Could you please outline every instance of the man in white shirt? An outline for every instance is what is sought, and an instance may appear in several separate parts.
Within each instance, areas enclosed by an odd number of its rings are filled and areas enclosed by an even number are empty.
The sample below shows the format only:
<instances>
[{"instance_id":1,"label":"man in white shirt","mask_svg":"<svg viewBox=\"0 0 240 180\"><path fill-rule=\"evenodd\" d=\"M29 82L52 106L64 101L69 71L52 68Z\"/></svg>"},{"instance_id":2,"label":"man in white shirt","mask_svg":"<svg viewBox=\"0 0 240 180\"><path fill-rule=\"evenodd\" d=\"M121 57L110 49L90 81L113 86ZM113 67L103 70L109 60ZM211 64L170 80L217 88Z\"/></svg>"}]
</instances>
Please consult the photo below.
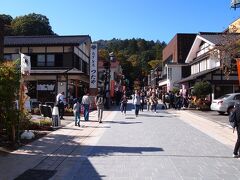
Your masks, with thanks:
<instances>
[{"instance_id":1,"label":"man in white shirt","mask_svg":"<svg viewBox=\"0 0 240 180\"><path fill-rule=\"evenodd\" d=\"M64 114L64 106L66 103L65 102L65 98L64 94L66 93L62 92L58 94L56 98L56 103L59 109L59 113L60 119L65 119L63 118Z\"/></svg>"},{"instance_id":2,"label":"man in white shirt","mask_svg":"<svg viewBox=\"0 0 240 180\"><path fill-rule=\"evenodd\" d=\"M89 93L87 92L82 98L82 104L84 108L84 117L85 121L88 121L89 119L89 108L91 101L90 103Z\"/></svg>"}]
</instances>

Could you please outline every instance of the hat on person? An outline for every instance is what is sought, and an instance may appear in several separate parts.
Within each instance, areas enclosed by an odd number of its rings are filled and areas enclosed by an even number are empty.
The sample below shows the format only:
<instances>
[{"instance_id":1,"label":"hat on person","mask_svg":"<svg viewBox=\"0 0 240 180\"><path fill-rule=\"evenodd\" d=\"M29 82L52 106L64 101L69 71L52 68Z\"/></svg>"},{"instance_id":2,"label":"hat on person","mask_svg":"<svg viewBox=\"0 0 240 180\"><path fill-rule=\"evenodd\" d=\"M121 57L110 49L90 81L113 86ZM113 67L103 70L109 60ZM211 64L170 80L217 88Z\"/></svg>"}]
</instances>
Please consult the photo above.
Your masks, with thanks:
<instances>
[{"instance_id":1,"label":"hat on person","mask_svg":"<svg viewBox=\"0 0 240 180\"><path fill-rule=\"evenodd\" d=\"M78 101L77 97L76 99L75 97L73 100L74 103L77 103Z\"/></svg>"}]
</instances>

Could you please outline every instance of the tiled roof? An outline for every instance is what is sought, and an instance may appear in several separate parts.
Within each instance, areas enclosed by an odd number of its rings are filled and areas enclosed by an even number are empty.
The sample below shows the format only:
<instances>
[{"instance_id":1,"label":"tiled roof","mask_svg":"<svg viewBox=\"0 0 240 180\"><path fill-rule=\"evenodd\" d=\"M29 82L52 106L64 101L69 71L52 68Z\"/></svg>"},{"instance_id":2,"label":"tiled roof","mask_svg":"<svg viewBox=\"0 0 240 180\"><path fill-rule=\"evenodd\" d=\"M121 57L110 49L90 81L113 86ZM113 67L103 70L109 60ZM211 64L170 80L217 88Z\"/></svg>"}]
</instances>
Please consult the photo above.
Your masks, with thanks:
<instances>
[{"instance_id":1,"label":"tiled roof","mask_svg":"<svg viewBox=\"0 0 240 180\"><path fill-rule=\"evenodd\" d=\"M238 39L240 38L240 34L236 34L232 33L231 34L217 33L200 33L199 35L205 39L215 44L216 45L223 45L228 41L232 39Z\"/></svg>"},{"instance_id":2,"label":"tiled roof","mask_svg":"<svg viewBox=\"0 0 240 180\"><path fill-rule=\"evenodd\" d=\"M84 35L68 36L64 36L50 35L48 36L6 36L4 39L4 45L7 46L13 46L32 45L78 45L81 43L82 43L88 39L90 39L90 36L88 35Z\"/></svg>"}]
</instances>

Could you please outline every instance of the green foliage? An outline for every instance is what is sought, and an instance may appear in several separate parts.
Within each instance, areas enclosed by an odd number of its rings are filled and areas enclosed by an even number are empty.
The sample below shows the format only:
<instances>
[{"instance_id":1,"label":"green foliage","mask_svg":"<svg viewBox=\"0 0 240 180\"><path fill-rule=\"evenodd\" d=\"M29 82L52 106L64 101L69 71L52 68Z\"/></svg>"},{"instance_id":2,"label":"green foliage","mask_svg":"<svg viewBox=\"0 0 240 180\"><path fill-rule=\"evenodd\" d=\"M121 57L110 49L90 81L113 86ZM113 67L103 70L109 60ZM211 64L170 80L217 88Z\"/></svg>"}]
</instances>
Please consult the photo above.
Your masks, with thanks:
<instances>
[{"instance_id":1,"label":"green foliage","mask_svg":"<svg viewBox=\"0 0 240 180\"><path fill-rule=\"evenodd\" d=\"M23 35L27 36L32 35L52 35L54 34L50 25L49 22L48 18L46 16L39 14L32 13L27 15L21 16L19 16L12 20L11 24L12 28L13 35Z\"/></svg>"},{"instance_id":2,"label":"green foliage","mask_svg":"<svg viewBox=\"0 0 240 180\"><path fill-rule=\"evenodd\" d=\"M46 119L42 119L30 120L29 123L29 130L52 130L51 125L52 127L52 120L49 118L44 118Z\"/></svg>"},{"instance_id":3,"label":"green foliage","mask_svg":"<svg viewBox=\"0 0 240 180\"><path fill-rule=\"evenodd\" d=\"M4 62L0 64L0 126L3 128L7 129L7 132L10 138L13 140L15 139L15 132L18 120L18 111L16 110L15 101L18 93L20 76L20 72L19 65L20 61L19 60L17 61L10 61Z\"/></svg>"},{"instance_id":4,"label":"green foliage","mask_svg":"<svg viewBox=\"0 0 240 180\"><path fill-rule=\"evenodd\" d=\"M125 76L130 82L130 85L132 88L134 80L139 79L144 79L152 68L158 65L158 62L161 66L162 56L162 51L166 44L165 42L155 41L157 42L151 41L147 41L143 39L138 39L132 38L134 39L127 39L123 40L117 39L113 39L109 41L104 40L100 40L94 43L97 43L99 48L99 55L100 59L104 59L108 58L108 52L114 52L114 54L117 60L119 60L121 65L123 69L123 73Z\"/></svg>"},{"instance_id":5,"label":"green foliage","mask_svg":"<svg viewBox=\"0 0 240 180\"><path fill-rule=\"evenodd\" d=\"M11 35L12 34L11 23L13 19L10 15L2 14L0 14L0 21L1 19L4 25L4 35Z\"/></svg>"},{"instance_id":6,"label":"green foliage","mask_svg":"<svg viewBox=\"0 0 240 180\"><path fill-rule=\"evenodd\" d=\"M173 93L174 94L175 94L181 90L177 87L173 87L172 91Z\"/></svg>"},{"instance_id":7,"label":"green foliage","mask_svg":"<svg viewBox=\"0 0 240 180\"><path fill-rule=\"evenodd\" d=\"M195 84L193 88L193 95L194 95L198 98L204 98L212 92L212 88L210 83L206 81L202 81L195 83Z\"/></svg>"},{"instance_id":8,"label":"green foliage","mask_svg":"<svg viewBox=\"0 0 240 180\"><path fill-rule=\"evenodd\" d=\"M152 60L147 63L151 66L151 69L153 69L157 67L160 63L160 61L158 60Z\"/></svg>"}]
</instances>

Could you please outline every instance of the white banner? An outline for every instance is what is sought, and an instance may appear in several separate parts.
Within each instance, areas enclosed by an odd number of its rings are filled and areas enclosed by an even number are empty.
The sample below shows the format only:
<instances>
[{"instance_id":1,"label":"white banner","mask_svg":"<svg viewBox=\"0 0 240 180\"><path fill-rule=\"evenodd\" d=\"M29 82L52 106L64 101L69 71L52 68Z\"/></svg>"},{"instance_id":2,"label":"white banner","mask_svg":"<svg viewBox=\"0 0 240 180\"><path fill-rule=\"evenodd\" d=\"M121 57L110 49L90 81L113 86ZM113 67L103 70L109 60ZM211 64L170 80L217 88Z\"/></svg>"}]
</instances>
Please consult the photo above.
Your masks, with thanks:
<instances>
[{"instance_id":1,"label":"white banner","mask_svg":"<svg viewBox=\"0 0 240 180\"><path fill-rule=\"evenodd\" d=\"M97 88L97 72L98 74L97 68L98 64L97 63L97 44L91 44L90 57L90 64L89 62L90 68L90 88Z\"/></svg>"},{"instance_id":2,"label":"white banner","mask_svg":"<svg viewBox=\"0 0 240 180\"><path fill-rule=\"evenodd\" d=\"M25 75L30 75L31 67L31 65L30 56L28 56L24 54L21 53L21 73Z\"/></svg>"}]
</instances>

